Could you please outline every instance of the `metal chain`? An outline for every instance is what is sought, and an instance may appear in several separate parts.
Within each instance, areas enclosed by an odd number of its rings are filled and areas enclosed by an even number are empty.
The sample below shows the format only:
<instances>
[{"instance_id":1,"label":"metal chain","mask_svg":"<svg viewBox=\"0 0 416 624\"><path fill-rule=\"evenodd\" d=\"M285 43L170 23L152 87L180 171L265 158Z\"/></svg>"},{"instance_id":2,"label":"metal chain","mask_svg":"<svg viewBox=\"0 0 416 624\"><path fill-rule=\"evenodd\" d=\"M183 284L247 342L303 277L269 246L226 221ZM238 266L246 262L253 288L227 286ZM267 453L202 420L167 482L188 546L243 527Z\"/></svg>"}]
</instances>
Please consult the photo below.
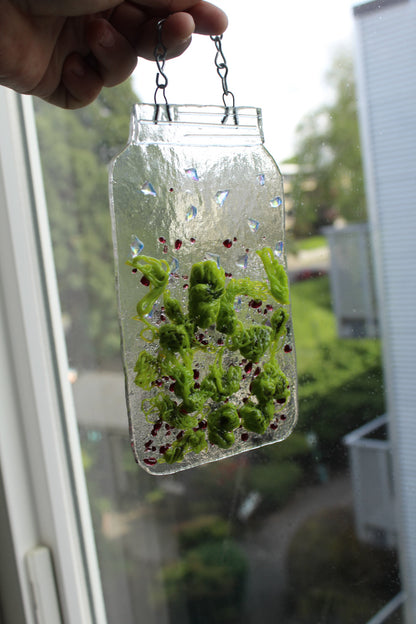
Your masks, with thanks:
<instances>
[{"instance_id":1,"label":"metal chain","mask_svg":"<svg viewBox=\"0 0 416 624\"><path fill-rule=\"evenodd\" d=\"M215 63L218 75L221 78L223 91L222 99L226 112L222 122L224 124L230 114L230 110L232 108L235 124L238 125L237 115L235 105L235 95L229 90L227 81L228 75L228 65L222 49L222 39L223 35L210 36L216 47ZM227 104L227 97L231 98L231 105Z\"/></svg>"},{"instance_id":2,"label":"metal chain","mask_svg":"<svg viewBox=\"0 0 416 624\"><path fill-rule=\"evenodd\" d=\"M155 111L154 122L157 123L159 115L160 106L157 101L159 92L161 91L165 102L168 120L171 121L170 110L166 94L166 88L168 84L168 79L164 71L164 69L167 53L167 49L162 40L162 31L163 25L167 18L158 21L157 26L157 42L154 51L154 56L158 70L156 77L156 89L154 95Z\"/></svg>"}]
</instances>

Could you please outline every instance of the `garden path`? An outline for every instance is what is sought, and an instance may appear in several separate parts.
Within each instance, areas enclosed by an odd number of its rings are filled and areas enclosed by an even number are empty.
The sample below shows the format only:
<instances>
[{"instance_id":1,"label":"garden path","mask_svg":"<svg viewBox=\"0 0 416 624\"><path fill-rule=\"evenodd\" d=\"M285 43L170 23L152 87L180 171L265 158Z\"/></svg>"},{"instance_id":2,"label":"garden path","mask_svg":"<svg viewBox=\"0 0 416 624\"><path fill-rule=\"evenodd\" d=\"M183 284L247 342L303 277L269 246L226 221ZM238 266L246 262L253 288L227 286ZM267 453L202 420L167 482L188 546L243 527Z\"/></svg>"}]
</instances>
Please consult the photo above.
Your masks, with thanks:
<instances>
[{"instance_id":1,"label":"garden path","mask_svg":"<svg viewBox=\"0 0 416 624\"><path fill-rule=\"evenodd\" d=\"M330 479L327 483L309 486L298 491L290 502L281 510L268 516L261 526L256 526L245 531L244 538L240 543L250 562L243 624L274 624L278 623L289 624L284 620L286 581L286 558L290 544L297 530L307 518L325 509L352 505L352 490L349 476L344 475Z\"/></svg>"}]
</instances>

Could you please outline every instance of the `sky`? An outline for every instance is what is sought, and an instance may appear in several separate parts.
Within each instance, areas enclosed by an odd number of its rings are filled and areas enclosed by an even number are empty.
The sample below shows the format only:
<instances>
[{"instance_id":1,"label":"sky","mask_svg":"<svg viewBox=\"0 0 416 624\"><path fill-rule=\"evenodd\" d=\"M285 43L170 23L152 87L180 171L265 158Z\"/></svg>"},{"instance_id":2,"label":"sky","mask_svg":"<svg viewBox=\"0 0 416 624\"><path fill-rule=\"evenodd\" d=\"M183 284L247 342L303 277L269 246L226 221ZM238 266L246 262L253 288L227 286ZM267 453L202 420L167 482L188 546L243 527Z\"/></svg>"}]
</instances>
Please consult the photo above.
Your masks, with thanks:
<instances>
[{"instance_id":1,"label":"sky","mask_svg":"<svg viewBox=\"0 0 416 624\"><path fill-rule=\"evenodd\" d=\"M331 95L325 82L325 75L337 50L342 46L353 50L354 30L352 7L359 1L347 0L211 0L227 13L230 25L224 35L222 45L229 69L228 86L235 96L237 106L253 106L262 108L265 144L278 164L293 156L295 148L295 130L304 115L330 100ZM169 104L222 104L222 86L214 65L215 45L208 37L196 35L187 51L181 57L166 62L165 69L169 82L166 92ZM140 59L134 77L135 88L143 102L152 102L155 88L156 63Z\"/></svg>"}]
</instances>

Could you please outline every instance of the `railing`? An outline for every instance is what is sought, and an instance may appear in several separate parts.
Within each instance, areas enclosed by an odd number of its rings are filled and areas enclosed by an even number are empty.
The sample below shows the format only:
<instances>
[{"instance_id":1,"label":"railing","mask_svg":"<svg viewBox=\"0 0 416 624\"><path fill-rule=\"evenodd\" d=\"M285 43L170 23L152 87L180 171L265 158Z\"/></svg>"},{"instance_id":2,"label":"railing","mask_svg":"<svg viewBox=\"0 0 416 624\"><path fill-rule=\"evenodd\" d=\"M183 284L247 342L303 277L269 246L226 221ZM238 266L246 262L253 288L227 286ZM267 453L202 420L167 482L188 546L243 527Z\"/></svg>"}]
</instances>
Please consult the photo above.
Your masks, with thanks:
<instances>
[{"instance_id":1,"label":"railing","mask_svg":"<svg viewBox=\"0 0 416 624\"><path fill-rule=\"evenodd\" d=\"M366 624L384 624L389 616L399 609L404 602L406 597L404 592L400 592L388 603L374 616Z\"/></svg>"},{"instance_id":2,"label":"railing","mask_svg":"<svg viewBox=\"0 0 416 624\"><path fill-rule=\"evenodd\" d=\"M382 416L375 419L344 437L344 442L348 448L354 496L354 506L356 530L358 538L363 541L382 547L394 547L397 541L396 532L395 505L390 444L387 434L387 416Z\"/></svg>"}]
</instances>

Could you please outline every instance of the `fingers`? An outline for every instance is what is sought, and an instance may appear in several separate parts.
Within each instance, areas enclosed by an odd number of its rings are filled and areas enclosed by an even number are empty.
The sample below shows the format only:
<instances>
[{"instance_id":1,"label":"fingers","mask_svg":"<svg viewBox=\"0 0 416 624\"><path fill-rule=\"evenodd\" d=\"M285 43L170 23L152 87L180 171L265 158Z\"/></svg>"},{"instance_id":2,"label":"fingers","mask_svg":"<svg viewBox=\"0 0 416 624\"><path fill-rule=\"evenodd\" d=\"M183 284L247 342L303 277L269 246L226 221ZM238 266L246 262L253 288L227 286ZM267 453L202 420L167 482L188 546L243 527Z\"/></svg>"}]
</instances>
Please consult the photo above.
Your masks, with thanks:
<instances>
[{"instance_id":1,"label":"fingers","mask_svg":"<svg viewBox=\"0 0 416 624\"><path fill-rule=\"evenodd\" d=\"M162 39L163 43L167 49L167 58L173 58L180 55L189 46L192 35L195 29L195 23L192 17L187 13L175 13L167 18L163 25L162 34ZM135 50L137 55L145 59L154 60L154 52L157 41L157 29L156 31L157 19L148 22L135 37Z\"/></svg>"},{"instance_id":2,"label":"fingers","mask_svg":"<svg viewBox=\"0 0 416 624\"><path fill-rule=\"evenodd\" d=\"M63 66L61 82L57 90L45 99L51 103L63 108L72 109L80 108L89 104L94 101L99 94L103 86L103 81L101 77L87 62L81 55L74 53L67 58Z\"/></svg>"},{"instance_id":3,"label":"fingers","mask_svg":"<svg viewBox=\"0 0 416 624\"><path fill-rule=\"evenodd\" d=\"M77 108L87 105L96 99L103 86L115 86L129 77L136 65L138 55L153 61L155 48L157 41L157 21L167 15L162 31L162 40L167 49L167 58L177 57L189 46L193 33L208 35L221 34L227 28L227 18L222 11L208 2L191 0L140 0L139 5L132 0L123 1L97 0L101 8L113 6L112 10L100 15L90 16L85 22L83 17L70 19L62 41L61 57L67 59L63 62L59 85L50 89L44 86L54 81L43 81L41 97L59 106L67 108ZM95 0L83 0L90 6ZM47 3L53 0L41 0L41 4ZM86 28L77 28L82 22ZM77 0L73 0L74 7ZM178 10L182 7L186 10Z\"/></svg>"},{"instance_id":4,"label":"fingers","mask_svg":"<svg viewBox=\"0 0 416 624\"><path fill-rule=\"evenodd\" d=\"M15 5L21 10L32 15L44 16L48 15L67 16L77 16L89 14L94 14L114 7L121 4L122 0L65 0L65 3L60 0L12 0Z\"/></svg>"},{"instance_id":5,"label":"fingers","mask_svg":"<svg viewBox=\"0 0 416 624\"><path fill-rule=\"evenodd\" d=\"M141 7L149 13L156 14L158 13L166 15L171 13L185 11L201 0L127 0Z\"/></svg>"},{"instance_id":6,"label":"fingers","mask_svg":"<svg viewBox=\"0 0 416 624\"><path fill-rule=\"evenodd\" d=\"M177 0L176 5L180 1L184 6L192 5L187 11L173 13L168 16L163 26L162 34L163 42L168 50L167 58L172 58L178 56L188 47L193 33L214 35L223 33L227 26L227 18L223 11L205 1L198 2L186 0ZM154 56L154 50L156 42L156 25L158 20L167 13L155 16L156 11L145 7L141 8L131 2L125 2L114 10L111 17L111 22L117 30L125 36L140 57L152 60ZM146 0L150 6L151 1L158 6L168 5L167 0Z\"/></svg>"},{"instance_id":7,"label":"fingers","mask_svg":"<svg viewBox=\"0 0 416 624\"><path fill-rule=\"evenodd\" d=\"M111 87L121 83L128 78L135 68L137 61L137 56L134 50L126 38L121 34L107 21L103 19L97 19L92 21L89 25L87 33L87 39L92 53L97 63L97 70L103 81L104 86Z\"/></svg>"},{"instance_id":8,"label":"fingers","mask_svg":"<svg viewBox=\"0 0 416 624\"><path fill-rule=\"evenodd\" d=\"M13 3L25 12L35 15L55 15L76 16L88 14L94 14L115 7L123 2L123 0L65 0L65 3L60 0L13 0ZM158 12L165 14L186 10L200 0L127 0L133 3L149 10L154 14Z\"/></svg>"},{"instance_id":9,"label":"fingers","mask_svg":"<svg viewBox=\"0 0 416 624\"><path fill-rule=\"evenodd\" d=\"M195 31L197 34L210 35L219 35L225 32L228 25L228 19L225 13L215 6L207 2L197 2L194 6L187 10L194 20L195 24Z\"/></svg>"},{"instance_id":10,"label":"fingers","mask_svg":"<svg viewBox=\"0 0 416 624\"><path fill-rule=\"evenodd\" d=\"M105 20L97 19L90 23L87 30L87 38L91 52L91 56L87 59L79 54L71 54L66 60L63 67L61 85L49 99L53 103L66 108L78 108L93 102L99 94L103 86L112 87L126 80L135 68L137 61L136 53L126 39Z\"/></svg>"}]
</instances>

